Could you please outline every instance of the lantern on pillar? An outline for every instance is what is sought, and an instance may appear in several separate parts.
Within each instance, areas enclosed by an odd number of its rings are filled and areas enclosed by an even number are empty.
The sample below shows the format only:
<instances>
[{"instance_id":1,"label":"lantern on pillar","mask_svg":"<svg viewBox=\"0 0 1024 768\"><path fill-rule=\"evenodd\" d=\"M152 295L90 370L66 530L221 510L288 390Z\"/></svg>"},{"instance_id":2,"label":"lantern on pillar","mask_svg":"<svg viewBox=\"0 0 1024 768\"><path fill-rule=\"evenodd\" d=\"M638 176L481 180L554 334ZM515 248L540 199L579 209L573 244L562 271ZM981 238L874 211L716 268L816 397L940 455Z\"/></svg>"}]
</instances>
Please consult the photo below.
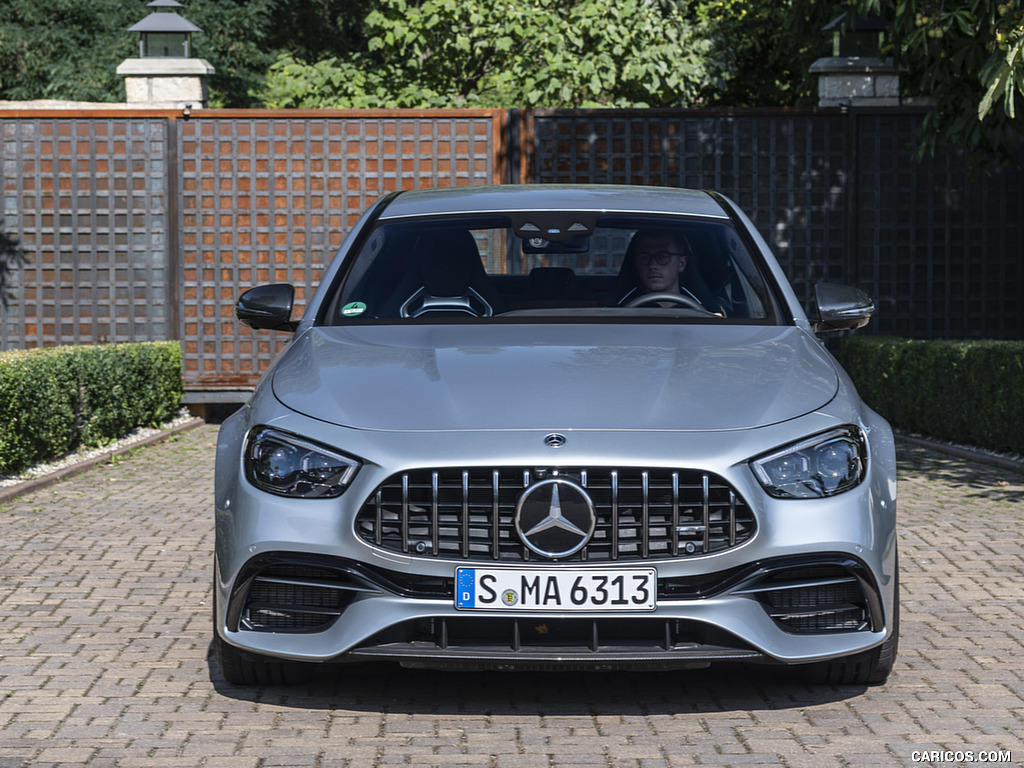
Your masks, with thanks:
<instances>
[{"instance_id":1,"label":"lantern on pillar","mask_svg":"<svg viewBox=\"0 0 1024 768\"><path fill-rule=\"evenodd\" d=\"M881 58L881 51L885 33L889 26L888 22L876 14L871 13L853 17L848 12L844 12L824 27L822 31L831 33L833 42L833 57Z\"/></svg>"},{"instance_id":2,"label":"lantern on pillar","mask_svg":"<svg viewBox=\"0 0 1024 768\"><path fill-rule=\"evenodd\" d=\"M901 104L900 94L899 72L891 58L882 56L884 36L890 25L885 19L875 14L854 15L850 12L845 12L823 27L822 31L831 34L833 45L832 56L819 59L811 65L810 71L819 77L819 107L895 107Z\"/></svg>"},{"instance_id":3,"label":"lantern on pillar","mask_svg":"<svg viewBox=\"0 0 1024 768\"><path fill-rule=\"evenodd\" d=\"M185 117L190 116L193 109L205 106L207 102L207 78L215 72L207 60L191 58L191 33L203 31L198 27L172 10L183 6L175 0L153 0L147 6L155 9L149 16L130 27L130 31L139 33L139 58L126 59L117 67L117 73L124 77L127 102L130 106L139 107L180 109Z\"/></svg>"},{"instance_id":4,"label":"lantern on pillar","mask_svg":"<svg viewBox=\"0 0 1024 768\"><path fill-rule=\"evenodd\" d=\"M140 36L139 43L139 58L190 58L190 33L202 31L199 27L173 11L163 11L157 10L131 27L129 31L138 32ZM183 7L175 0L153 0L147 7L161 9Z\"/></svg>"}]
</instances>

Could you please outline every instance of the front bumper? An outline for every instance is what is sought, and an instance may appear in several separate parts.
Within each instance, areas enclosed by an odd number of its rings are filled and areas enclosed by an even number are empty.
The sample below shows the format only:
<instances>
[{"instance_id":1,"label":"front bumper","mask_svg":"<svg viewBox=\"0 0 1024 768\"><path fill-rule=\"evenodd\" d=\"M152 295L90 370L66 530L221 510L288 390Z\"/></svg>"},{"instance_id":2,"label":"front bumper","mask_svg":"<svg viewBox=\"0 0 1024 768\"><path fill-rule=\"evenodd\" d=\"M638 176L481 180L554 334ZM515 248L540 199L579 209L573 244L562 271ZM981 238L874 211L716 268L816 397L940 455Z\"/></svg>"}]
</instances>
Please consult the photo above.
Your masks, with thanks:
<instances>
[{"instance_id":1,"label":"front bumper","mask_svg":"<svg viewBox=\"0 0 1024 768\"><path fill-rule=\"evenodd\" d=\"M465 611L456 609L454 579L418 578L336 558L269 552L248 561L219 605L218 625L225 640L256 653L300 660L347 662L385 659L411 666L438 668L692 668L718 661L796 663L855 653L873 647L886 638L885 596L864 562L839 553L777 558L699 577L658 579L658 607L652 612L627 614L524 611Z\"/></svg>"},{"instance_id":2,"label":"front bumper","mask_svg":"<svg viewBox=\"0 0 1024 768\"><path fill-rule=\"evenodd\" d=\"M782 425L749 433L687 435L683 456L678 435L649 433L633 461L651 467L671 454L677 463L719 473L749 503L758 523L753 538L724 552L630 563L657 569L658 595L655 611L631 613L458 610L454 601L455 568L494 563L387 551L359 537L355 522L361 503L391 473L418 466L432 444L428 435L343 432L329 426L310 436L358 455L386 455L388 468L366 463L350 489L338 500L285 499L262 493L245 482L239 463L247 421L225 422L218 445L216 606L214 627L224 642L256 654L299 661L336 662L388 659L410 666L512 668L663 668L705 666L717 660L801 664L853 655L877 647L893 633L896 572L895 521L895 463L887 424L864 423L873 454L865 480L856 489L824 500L774 500L763 495L746 462L769 444L784 445L797 434L833 427L836 419L817 414L798 425ZM510 433L490 441L502 456L482 455L477 439L448 436L445 446L448 465L481 466L526 462L539 437L531 433ZM599 433L576 433L572 444L580 453L559 455L567 465L607 465L602 449L614 441ZM311 421L289 415L274 424L298 432L311 429ZM573 567L607 568L606 564L573 563ZM559 564L535 562L520 567L555 567Z\"/></svg>"}]
</instances>

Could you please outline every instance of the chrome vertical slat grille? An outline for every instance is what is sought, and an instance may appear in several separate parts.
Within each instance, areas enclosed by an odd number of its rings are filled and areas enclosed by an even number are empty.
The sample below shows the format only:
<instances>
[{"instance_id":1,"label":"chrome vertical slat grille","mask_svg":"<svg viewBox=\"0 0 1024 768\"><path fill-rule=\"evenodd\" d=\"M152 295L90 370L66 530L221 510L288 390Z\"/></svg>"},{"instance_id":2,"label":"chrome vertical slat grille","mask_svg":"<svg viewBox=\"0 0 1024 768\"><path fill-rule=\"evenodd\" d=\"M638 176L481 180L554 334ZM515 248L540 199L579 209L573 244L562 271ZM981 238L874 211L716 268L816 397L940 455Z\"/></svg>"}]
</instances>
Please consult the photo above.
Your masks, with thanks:
<instances>
[{"instance_id":1,"label":"chrome vertical slat grille","mask_svg":"<svg viewBox=\"0 0 1024 768\"><path fill-rule=\"evenodd\" d=\"M503 468L417 470L395 475L379 486L360 510L355 527L362 540L390 551L419 556L481 561L516 562L538 559L523 544L515 530L516 506L526 487L552 477L571 479L591 496L597 518L594 534L585 548L563 560L576 561L647 560L713 554L744 543L755 533L756 522L748 506L725 481L715 475L694 470L650 468L577 468L535 469L511 467Z\"/></svg>"}]
</instances>

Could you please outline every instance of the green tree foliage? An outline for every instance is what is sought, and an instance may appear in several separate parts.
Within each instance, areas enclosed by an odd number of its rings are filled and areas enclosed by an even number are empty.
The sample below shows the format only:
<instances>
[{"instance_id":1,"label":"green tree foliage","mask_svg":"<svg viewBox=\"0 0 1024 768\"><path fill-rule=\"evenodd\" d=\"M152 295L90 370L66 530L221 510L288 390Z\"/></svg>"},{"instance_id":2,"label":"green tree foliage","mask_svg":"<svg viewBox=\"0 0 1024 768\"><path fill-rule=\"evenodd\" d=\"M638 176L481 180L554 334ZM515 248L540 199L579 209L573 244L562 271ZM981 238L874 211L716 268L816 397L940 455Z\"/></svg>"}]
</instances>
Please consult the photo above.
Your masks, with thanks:
<instances>
[{"instance_id":1,"label":"green tree foliage","mask_svg":"<svg viewBox=\"0 0 1024 768\"><path fill-rule=\"evenodd\" d=\"M116 67L124 59L137 53L137 38L126 29L144 16L142 3L127 3L122 0L3 0L3 9L0 13L0 99L13 100L53 99L87 101L124 101L124 82L116 73Z\"/></svg>"},{"instance_id":2,"label":"green tree foliage","mask_svg":"<svg viewBox=\"0 0 1024 768\"><path fill-rule=\"evenodd\" d=\"M725 42L731 57L730 66L723 83L704 93L704 104L731 107L815 106L818 100L818 78L810 73L810 64L831 52L831 39L820 30L839 13L836 4L801 0L694 0L690 5L691 13L704 29L714 29L716 38Z\"/></svg>"},{"instance_id":3,"label":"green tree foliage","mask_svg":"<svg viewBox=\"0 0 1024 768\"><path fill-rule=\"evenodd\" d=\"M291 53L297 59L310 62L333 57L345 57L356 51L365 50L367 41L363 30L365 18L377 4L376 0L277 0L272 13L272 22L266 41L268 50Z\"/></svg>"},{"instance_id":4,"label":"green tree foliage","mask_svg":"<svg viewBox=\"0 0 1024 768\"><path fill-rule=\"evenodd\" d=\"M688 18L681 6L668 0L514 0L380 0L364 21L368 48L349 57L307 62L288 53L272 66L265 98L270 107L412 107L457 106L529 107L669 106L692 105L728 72L728 47L714 36L714 29Z\"/></svg>"},{"instance_id":5,"label":"green tree foliage","mask_svg":"<svg viewBox=\"0 0 1024 768\"><path fill-rule=\"evenodd\" d=\"M928 99L935 106L925 119L920 146L921 154L955 143L985 158L1005 153L1024 133L1017 97L1024 94L1024 0L851 0L846 4L814 0L475 0L185 0L181 14L204 29L193 37L193 55L209 60L217 70L210 82L211 107L399 107L784 106L816 103L816 80L808 74L811 62L828 52L828 40L820 28L842 11L876 12L891 22L891 52L902 68L903 93ZM114 71L121 60L137 55L136 36L127 29L152 11L143 0L0 0L0 100L56 99L115 102L124 100L124 84Z\"/></svg>"},{"instance_id":6,"label":"green tree foliage","mask_svg":"<svg viewBox=\"0 0 1024 768\"><path fill-rule=\"evenodd\" d=\"M266 71L275 58L267 45L267 39L275 23L275 11L279 5L289 6L288 0L184 0L180 13L203 30L193 36L193 56L209 60L216 72L209 79L209 106L214 107L254 107L262 105L253 94L262 86Z\"/></svg>"},{"instance_id":7,"label":"green tree foliage","mask_svg":"<svg viewBox=\"0 0 1024 768\"><path fill-rule=\"evenodd\" d=\"M115 71L123 59L138 56L138 35L127 30L154 10L142 0L2 0L4 10L0 14L0 100L58 99L71 101L124 102L125 96L124 81ZM285 0L186 0L180 14L204 30L193 35L193 55L210 60L217 69L209 84L211 106L256 106L251 93L257 89L274 57L264 42L274 23L273 9Z\"/></svg>"},{"instance_id":8,"label":"green tree foliage","mask_svg":"<svg viewBox=\"0 0 1024 768\"><path fill-rule=\"evenodd\" d=\"M1004 111L1011 119L1016 117L1015 97L1017 92L1024 94L1024 12L1007 2L998 7L1000 18L997 25L994 51L981 75L982 84L989 86L979 106L979 119L983 119L1001 103Z\"/></svg>"},{"instance_id":9,"label":"green tree foliage","mask_svg":"<svg viewBox=\"0 0 1024 768\"><path fill-rule=\"evenodd\" d=\"M904 94L926 97L934 107L924 119L919 153L932 153L948 144L956 144L976 153L979 158L1004 157L1008 148L1019 142L1024 132L1024 121L1016 114L1015 93L1024 94L1024 3L1020 0L961 0L955 3L941 0L855 0L856 10L877 12L891 22L889 51L904 71L902 82Z\"/></svg>"}]
</instances>

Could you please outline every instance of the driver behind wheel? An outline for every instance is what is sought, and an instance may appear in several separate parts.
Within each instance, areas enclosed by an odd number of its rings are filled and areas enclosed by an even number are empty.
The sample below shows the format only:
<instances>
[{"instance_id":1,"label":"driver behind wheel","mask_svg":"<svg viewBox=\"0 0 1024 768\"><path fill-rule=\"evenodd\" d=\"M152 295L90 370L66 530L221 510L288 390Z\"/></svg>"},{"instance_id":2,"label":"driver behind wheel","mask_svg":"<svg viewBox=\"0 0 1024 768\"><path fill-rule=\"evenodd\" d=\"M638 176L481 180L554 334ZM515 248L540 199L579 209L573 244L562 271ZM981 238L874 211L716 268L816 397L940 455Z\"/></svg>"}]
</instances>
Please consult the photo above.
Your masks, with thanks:
<instances>
[{"instance_id":1,"label":"driver behind wheel","mask_svg":"<svg viewBox=\"0 0 1024 768\"><path fill-rule=\"evenodd\" d=\"M615 302L621 307L644 294L665 293L689 297L698 302L697 297L680 284L682 275L687 266L691 252L686 238L679 232L646 229L637 231L633 236L627 251L626 261L632 261L631 265L624 264L624 270L628 272L632 267L634 286ZM679 305L670 301L651 302L648 306L670 307Z\"/></svg>"}]
</instances>

